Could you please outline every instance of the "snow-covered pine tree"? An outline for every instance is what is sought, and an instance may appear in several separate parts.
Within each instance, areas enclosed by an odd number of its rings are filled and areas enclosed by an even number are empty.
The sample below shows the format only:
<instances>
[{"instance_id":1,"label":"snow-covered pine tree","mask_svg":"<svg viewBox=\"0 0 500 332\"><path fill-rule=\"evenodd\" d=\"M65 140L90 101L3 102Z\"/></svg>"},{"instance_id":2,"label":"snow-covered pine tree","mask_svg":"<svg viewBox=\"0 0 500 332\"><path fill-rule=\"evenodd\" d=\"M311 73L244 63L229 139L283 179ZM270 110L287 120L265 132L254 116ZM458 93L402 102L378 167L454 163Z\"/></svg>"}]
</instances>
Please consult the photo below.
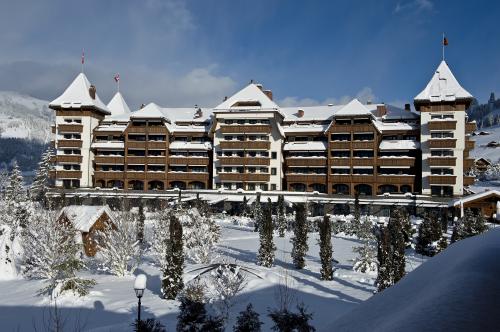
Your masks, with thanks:
<instances>
[{"instance_id":1,"label":"snow-covered pine tree","mask_svg":"<svg viewBox=\"0 0 500 332\"><path fill-rule=\"evenodd\" d=\"M49 172L52 168L51 159L53 155L52 148L50 147L42 154L36 174L31 186L30 191L31 195L31 199L42 204L46 207L46 194L50 184Z\"/></svg>"},{"instance_id":2,"label":"snow-covered pine tree","mask_svg":"<svg viewBox=\"0 0 500 332\"><path fill-rule=\"evenodd\" d=\"M115 213L114 222L107 225L104 231L100 232L103 244L99 244L100 254L105 268L111 273L117 276L121 276L132 275L140 263L142 254L142 250L137 235L137 219L131 211L119 211Z\"/></svg>"},{"instance_id":3,"label":"snow-covered pine tree","mask_svg":"<svg viewBox=\"0 0 500 332\"><path fill-rule=\"evenodd\" d=\"M180 217L183 228L183 238L186 256L192 261L197 264L206 264L210 263L217 243L220 237L220 227L213 218L205 214L201 214L197 208L191 208Z\"/></svg>"},{"instance_id":4,"label":"snow-covered pine tree","mask_svg":"<svg viewBox=\"0 0 500 332\"><path fill-rule=\"evenodd\" d=\"M140 243L141 245L144 241L144 236L145 218L146 220L144 209L144 204L142 200L140 200L139 203L138 211L137 226L136 235L137 239Z\"/></svg>"},{"instance_id":5,"label":"snow-covered pine tree","mask_svg":"<svg viewBox=\"0 0 500 332\"><path fill-rule=\"evenodd\" d=\"M88 294L89 289L95 284L95 280L84 279L76 276L76 273L86 267L81 259L81 244L77 243L76 237L80 236L75 230L70 223L58 221L54 212L45 210L39 210L31 218L29 225L25 233L24 244L24 274L31 278L47 279L48 286L41 290L41 293L50 293L53 298L64 292L69 291L81 296Z\"/></svg>"},{"instance_id":6,"label":"snow-covered pine tree","mask_svg":"<svg viewBox=\"0 0 500 332\"><path fill-rule=\"evenodd\" d=\"M390 233L386 227L382 227L379 229L378 236L377 258L378 262L378 273L377 278L375 283L377 287L377 291L380 292L389 287L393 284L392 271L391 250L390 237Z\"/></svg>"},{"instance_id":7,"label":"snow-covered pine tree","mask_svg":"<svg viewBox=\"0 0 500 332\"><path fill-rule=\"evenodd\" d=\"M417 253L424 255L431 256L435 255L436 253L431 247L432 243L441 239L442 235L441 230L441 226L434 213L432 214L428 213L424 215L424 219L419 226L415 249Z\"/></svg>"},{"instance_id":8,"label":"snow-covered pine tree","mask_svg":"<svg viewBox=\"0 0 500 332\"><path fill-rule=\"evenodd\" d=\"M9 181L9 174L7 170L6 169L2 169L1 171L0 169L0 199L3 199L4 194Z\"/></svg>"},{"instance_id":9,"label":"snow-covered pine tree","mask_svg":"<svg viewBox=\"0 0 500 332\"><path fill-rule=\"evenodd\" d=\"M4 225L0 225L0 278L5 279L15 278L17 275L17 269L13 247L14 244L11 235L12 230L10 226L6 224L2 224Z\"/></svg>"},{"instance_id":10,"label":"snow-covered pine tree","mask_svg":"<svg viewBox=\"0 0 500 332\"><path fill-rule=\"evenodd\" d=\"M234 304L235 297L243 290L247 283L244 275L240 271L240 266L231 264L220 264L217 268L211 272L210 276L211 288L213 292L212 300L216 301L215 305L218 310L220 316L227 323L231 309Z\"/></svg>"},{"instance_id":11,"label":"snow-covered pine tree","mask_svg":"<svg viewBox=\"0 0 500 332\"><path fill-rule=\"evenodd\" d=\"M401 218L402 230L404 238L406 248L412 247L411 246L413 240L413 236L415 232L412 226L412 224L410 220L410 216L407 210L402 208L403 209L399 209L400 217Z\"/></svg>"},{"instance_id":12,"label":"snow-covered pine tree","mask_svg":"<svg viewBox=\"0 0 500 332\"><path fill-rule=\"evenodd\" d=\"M261 265L265 267L272 267L274 262L276 246L274 245L273 236L272 209L272 205L270 199L265 209L263 217L260 222L259 229L260 246L257 257L257 264Z\"/></svg>"},{"instance_id":13,"label":"snow-covered pine tree","mask_svg":"<svg viewBox=\"0 0 500 332\"><path fill-rule=\"evenodd\" d=\"M485 223L485 220L481 212L475 213L470 209L465 209L464 216L458 220L454 226L451 241L451 243L470 237L480 234L486 231L488 228Z\"/></svg>"},{"instance_id":14,"label":"snow-covered pine tree","mask_svg":"<svg viewBox=\"0 0 500 332\"><path fill-rule=\"evenodd\" d=\"M240 312L237 318L235 326L233 328L233 332L260 332L262 323L259 318L259 314L253 310L253 307L251 303L249 303L246 308L246 309Z\"/></svg>"},{"instance_id":15,"label":"snow-covered pine tree","mask_svg":"<svg viewBox=\"0 0 500 332\"><path fill-rule=\"evenodd\" d=\"M377 270L377 266L376 249L374 245L374 236L372 230L372 226L367 217L360 225L358 236L363 242L363 246L357 246L353 248L353 252L358 254L354 262L353 268L355 271L365 273L370 272L374 272Z\"/></svg>"},{"instance_id":16,"label":"snow-covered pine tree","mask_svg":"<svg viewBox=\"0 0 500 332\"><path fill-rule=\"evenodd\" d=\"M321 222L319 222L319 241L320 251L319 253L321 261L322 266L320 271L322 280L332 280L333 276L332 257L333 253L331 237L332 235L330 218L326 214Z\"/></svg>"},{"instance_id":17,"label":"snow-covered pine tree","mask_svg":"<svg viewBox=\"0 0 500 332\"><path fill-rule=\"evenodd\" d=\"M23 186L23 178L20 170L16 162L15 162L9 178L9 182L5 190L6 212L12 222L11 226L13 231L12 236L17 235L20 231L26 227L32 211L32 207L28 198L26 191Z\"/></svg>"},{"instance_id":18,"label":"snow-covered pine tree","mask_svg":"<svg viewBox=\"0 0 500 332\"><path fill-rule=\"evenodd\" d=\"M277 226L279 237L284 237L287 227L287 222L285 212L284 196L279 194L277 202Z\"/></svg>"},{"instance_id":19,"label":"snow-covered pine tree","mask_svg":"<svg viewBox=\"0 0 500 332\"><path fill-rule=\"evenodd\" d=\"M242 216L247 216L248 214L248 201L246 195L243 197L242 208L242 212L241 210Z\"/></svg>"},{"instance_id":20,"label":"snow-covered pine tree","mask_svg":"<svg viewBox=\"0 0 500 332\"><path fill-rule=\"evenodd\" d=\"M257 232L259 231L260 224L263 217L263 213L261 203L261 197L260 193L257 193L256 199L254 203L253 215L254 217L254 231Z\"/></svg>"},{"instance_id":21,"label":"snow-covered pine tree","mask_svg":"<svg viewBox=\"0 0 500 332\"><path fill-rule=\"evenodd\" d=\"M405 254L405 250L406 246L403 231L403 212L399 209L393 210L393 215L389 220L387 228L390 234L391 253L393 278L393 282L396 283L406 274L405 269L406 263Z\"/></svg>"},{"instance_id":22,"label":"snow-covered pine tree","mask_svg":"<svg viewBox=\"0 0 500 332\"><path fill-rule=\"evenodd\" d=\"M361 221L361 212L359 200L359 193L357 192L355 193L354 208L354 217L350 224L350 227L349 232L352 236L354 234L359 236L358 233L360 227Z\"/></svg>"},{"instance_id":23,"label":"snow-covered pine tree","mask_svg":"<svg viewBox=\"0 0 500 332\"><path fill-rule=\"evenodd\" d=\"M307 312L305 307L303 304L297 305L298 313L291 312L287 309L277 310L276 309L269 312L269 316L272 320L274 322L274 326L272 328L273 331L286 332L298 331L303 332L312 332L316 330L309 322L312 318L312 314Z\"/></svg>"},{"instance_id":24,"label":"snow-covered pine tree","mask_svg":"<svg viewBox=\"0 0 500 332\"><path fill-rule=\"evenodd\" d=\"M183 280L184 258L183 247L182 226L177 214L170 214L169 233L169 237L167 247L166 265L164 268L162 279L162 293L166 299L175 299L177 295L183 288Z\"/></svg>"},{"instance_id":25,"label":"snow-covered pine tree","mask_svg":"<svg viewBox=\"0 0 500 332\"><path fill-rule=\"evenodd\" d=\"M305 256L308 250L307 238L308 234L307 221L306 214L307 216L306 205L303 203L298 203L295 207L296 212L295 216L294 229L294 235L292 239L293 248L291 253L294 265L297 269L301 269L305 267Z\"/></svg>"}]
</instances>

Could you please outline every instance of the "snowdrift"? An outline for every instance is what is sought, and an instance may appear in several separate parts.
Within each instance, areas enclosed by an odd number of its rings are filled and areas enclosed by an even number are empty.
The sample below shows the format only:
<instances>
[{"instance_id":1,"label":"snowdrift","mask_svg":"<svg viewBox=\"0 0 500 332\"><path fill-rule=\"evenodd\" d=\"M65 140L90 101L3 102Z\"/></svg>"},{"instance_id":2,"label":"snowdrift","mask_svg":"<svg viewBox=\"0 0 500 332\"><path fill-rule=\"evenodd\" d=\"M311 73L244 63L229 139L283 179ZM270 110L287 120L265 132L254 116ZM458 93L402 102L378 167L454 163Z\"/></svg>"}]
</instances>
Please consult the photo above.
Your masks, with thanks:
<instances>
[{"instance_id":1,"label":"snowdrift","mask_svg":"<svg viewBox=\"0 0 500 332\"><path fill-rule=\"evenodd\" d=\"M334 331L491 331L500 329L500 283L498 279L500 274L500 261L498 257L500 249L500 229L493 229L484 234L455 243L442 253L427 261L404 278L396 285L369 299L333 322L328 330Z\"/></svg>"}]
</instances>

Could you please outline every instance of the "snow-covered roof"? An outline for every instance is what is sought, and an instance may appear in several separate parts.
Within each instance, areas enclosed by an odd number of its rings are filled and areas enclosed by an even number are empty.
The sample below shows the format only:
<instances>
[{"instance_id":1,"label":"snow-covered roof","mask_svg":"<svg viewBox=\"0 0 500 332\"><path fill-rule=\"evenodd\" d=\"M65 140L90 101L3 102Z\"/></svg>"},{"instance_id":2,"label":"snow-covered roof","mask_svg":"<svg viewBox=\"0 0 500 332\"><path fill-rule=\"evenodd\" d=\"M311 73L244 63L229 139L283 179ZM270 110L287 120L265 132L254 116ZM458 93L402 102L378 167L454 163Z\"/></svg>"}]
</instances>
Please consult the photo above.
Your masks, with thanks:
<instances>
[{"instance_id":1,"label":"snow-covered roof","mask_svg":"<svg viewBox=\"0 0 500 332\"><path fill-rule=\"evenodd\" d=\"M500 191L498 190L485 190L485 191L474 194L453 200L449 203L449 206L460 206L461 202L463 204L490 196L495 196L499 198L500 201Z\"/></svg>"},{"instance_id":2,"label":"snow-covered roof","mask_svg":"<svg viewBox=\"0 0 500 332\"><path fill-rule=\"evenodd\" d=\"M295 107L286 107L280 108L285 117L284 121L319 121L331 119L336 111L337 111L343 107L343 105L327 105L323 106L311 106L303 107L299 106ZM299 116L299 110L303 110L303 116Z\"/></svg>"},{"instance_id":3,"label":"snow-covered roof","mask_svg":"<svg viewBox=\"0 0 500 332\"><path fill-rule=\"evenodd\" d=\"M96 133L97 132L102 131L108 132L106 131L124 132L127 127L127 125L123 124L102 124L95 128Z\"/></svg>"},{"instance_id":4,"label":"snow-covered roof","mask_svg":"<svg viewBox=\"0 0 500 332\"><path fill-rule=\"evenodd\" d=\"M386 114L381 117L385 120L389 120L410 119L417 119L419 118L419 114L412 111L408 111L404 109L391 105L386 104Z\"/></svg>"},{"instance_id":5,"label":"snow-covered roof","mask_svg":"<svg viewBox=\"0 0 500 332\"><path fill-rule=\"evenodd\" d=\"M436 70L433 76L423 91L418 94L415 98L415 101L428 101L432 102L453 101L460 99L472 99L473 97L470 93L463 88L456 79L445 61L443 60Z\"/></svg>"},{"instance_id":6,"label":"snow-covered roof","mask_svg":"<svg viewBox=\"0 0 500 332\"><path fill-rule=\"evenodd\" d=\"M210 121L213 114L213 110L209 108L192 107L184 108L163 108L154 103L150 103L143 108L137 111L132 113L130 116L131 119L165 119L170 121L179 122L205 122Z\"/></svg>"},{"instance_id":7,"label":"snow-covered roof","mask_svg":"<svg viewBox=\"0 0 500 332\"><path fill-rule=\"evenodd\" d=\"M316 132L320 133L324 132L328 125L308 125L292 124L294 125L287 126L283 126L283 132L286 133L305 133Z\"/></svg>"},{"instance_id":8,"label":"snow-covered roof","mask_svg":"<svg viewBox=\"0 0 500 332\"><path fill-rule=\"evenodd\" d=\"M355 98L345 105L335 113L335 116L351 116L366 115L370 115L372 114L368 108L364 105L357 99Z\"/></svg>"},{"instance_id":9,"label":"snow-covered roof","mask_svg":"<svg viewBox=\"0 0 500 332\"><path fill-rule=\"evenodd\" d=\"M59 97L52 101L49 105L50 107L73 108L90 107L94 107L102 112L106 114L110 114L110 113L106 105L102 102L96 92L95 99L90 96L89 89L91 85L84 73L80 73L74 80Z\"/></svg>"},{"instance_id":10,"label":"snow-covered roof","mask_svg":"<svg viewBox=\"0 0 500 332\"><path fill-rule=\"evenodd\" d=\"M311 141L307 142L290 142L285 144L284 147L284 151L325 151L327 147L327 143L326 142L318 141Z\"/></svg>"},{"instance_id":11,"label":"snow-covered roof","mask_svg":"<svg viewBox=\"0 0 500 332\"><path fill-rule=\"evenodd\" d=\"M241 90L237 92L226 100L214 108L214 110L229 110L233 109L240 110L276 110L279 108L277 104L272 101L256 84L252 83ZM253 102L257 106L250 106ZM248 106L244 105L248 104Z\"/></svg>"},{"instance_id":12,"label":"snow-covered roof","mask_svg":"<svg viewBox=\"0 0 500 332\"><path fill-rule=\"evenodd\" d=\"M174 141L170 143L169 148L169 149L180 150L208 150L212 149L212 146L210 142L199 143L191 142Z\"/></svg>"},{"instance_id":13,"label":"snow-covered roof","mask_svg":"<svg viewBox=\"0 0 500 332\"><path fill-rule=\"evenodd\" d=\"M74 228L78 231L83 232L88 232L95 223L105 212L113 223L112 213L110 209L107 205L103 206L72 205L64 207L61 211L60 216L64 214L72 224Z\"/></svg>"},{"instance_id":14,"label":"snow-covered roof","mask_svg":"<svg viewBox=\"0 0 500 332\"><path fill-rule=\"evenodd\" d=\"M420 147L420 143L416 141L410 140L382 140L379 146L380 150L412 150L417 149Z\"/></svg>"},{"instance_id":15,"label":"snow-covered roof","mask_svg":"<svg viewBox=\"0 0 500 332\"><path fill-rule=\"evenodd\" d=\"M129 114L131 112L121 93L117 92L108 104L107 106L109 110L111 113L111 117L112 117Z\"/></svg>"},{"instance_id":16,"label":"snow-covered roof","mask_svg":"<svg viewBox=\"0 0 500 332\"><path fill-rule=\"evenodd\" d=\"M373 122L375 126L380 132L395 131L403 131L414 130L418 128L417 125L405 123L406 122L389 122L377 121L373 121Z\"/></svg>"},{"instance_id":17,"label":"snow-covered roof","mask_svg":"<svg viewBox=\"0 0 500 332\"><path fill-rule=\"evenodd\" d=\"M144 107L132 113L130 116L131 119L148 119L152 118L157 119L167 119L163 113L158 105L154 103L149 103Z\"/></svg>"},{"instance_id":18,"label":"snow-covered roof","mask_svg":"<svg viewBox=\"0 0 500 332\"><path fill-rule=\"evenodd\" d=\"M91 148L106 149L124 149L124 142L94 142L91 144Z\"/></svg>"}]
</instances>

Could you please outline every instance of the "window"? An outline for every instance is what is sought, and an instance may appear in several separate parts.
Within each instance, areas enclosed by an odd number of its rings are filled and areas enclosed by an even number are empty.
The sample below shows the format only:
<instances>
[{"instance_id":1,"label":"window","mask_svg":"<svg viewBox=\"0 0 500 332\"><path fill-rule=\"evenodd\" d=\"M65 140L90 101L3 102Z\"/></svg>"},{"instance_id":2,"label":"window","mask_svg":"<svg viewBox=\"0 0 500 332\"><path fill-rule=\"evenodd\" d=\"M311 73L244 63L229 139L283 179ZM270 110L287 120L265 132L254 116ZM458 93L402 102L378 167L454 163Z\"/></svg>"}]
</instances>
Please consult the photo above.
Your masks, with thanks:
<instances>
[{"instance_id":1,"label":"window","mask_svg":"<svg viewBox=\"0 0 500 332\"><path fill-rule=\"evenodd\" d=\"M431 156L434 157L453 157L453 150L431 150Z\"/></svg>"},{"instance_id":2,"label":"window","mask_svg":"<svg viewBox=\"0 0 500 332\"><path fill-rule=\"evenodd\" d=\"M295 138L295 142L303 142L308 141L308 137L304 136L298 136L296 137Z\"/></svg>"},{"instance_id":3,"label":"window","mask_svg":"<svg viewBox=\"0 0 500 332\"><path fill-rule=\"evenodd\" d=\"M250 190L255 190L255 185L254 183L250 183L248 184L247 185L247 189Z\"/></svg>"},{"instance_id":4,"label":"window","mask_svg":"<svg viewBox=\"0 0 500 332\"><path fill-rule=\"evenodd\" d=\"M224 136L224 140L230 141L233 140L233 136L227 135L228 136Z\"/></svg>"},{"instance_id":5,"label":"window","mask_svg":"<svg viewBox=\"0 0 500 332\"><path fill-rule=\"evenodd\" d=\"M277 152L271 152L271 158L273 159L277 159Z\"/></svg>"},{"instance_id":6,"label":"window","mask_svg":"<svg viewBox=\"0 0 500 332\"><path fill-rule=\"evenodd\" d=\"M216 174L221 173L222 168L220 167L216 167L216 173L218 173Z\"/></svg>"},{"instance_id":7,"label":"window","mask_svg":"<svg viewBox=\"0 0 500 332\"><path fill-rule=\"evenodd\" d=\"M253 119L251 119L250 121L249 119L249 124L257 124L257 120Z\"/></svg>"},{"instance_id":8,"label":"window","mask_svg":"<svg viewBox=\"0 0 500 332\"><path fill-rule=\"evenodd\" d=\"M229 125L232 124L233 124L233 120L225 120L225 122L224 123Z\"/></svg>"},{"instance_id":9,"label":"window","mask_svg":"<svg viewBox=\"0 0 500 332\"><path fill-rule=\"evenodd\" d=\"M254 167L248 167L247 170L249 173L255 173L256 172L256 168Z\"/></svg>"},{"instance_id":10,"label":"window","mask_svg":"<svg viewBox=\"0 0 500 332\"><path fill-rule=\"evenodd\" d=\"M271 184L271 191L276 191L277 189L277 188L276 184Z\"/></svg>"},{"instance_id":11,"label":"window","mask_svg":"<svg viewBox=\"0 0 500 332\"><path fill-rule=\"evenodd\" d=\"M453 175L453 169L445 168L431 168L431 174L434 175Z\"/></svg>"},{"instance_id":12,"label":"window","mask_svg":"<svg viewBox=\"0 0 500 332\"><path fill-rule=\"evenodd\" d=\"M237 123L241 125L244 124L245 124L245 120L237 120Z\"/></svg>"},{"instance_id":13,"label":"window","mask_svg":"<svg viewBox=\"0 0 500 332\"><path fill-rule=\"evenodd\" d=\"M271 168L271 175L277 175L277 169L275 168Z\"/></svg>"},{"instance_id":14,"label":"window","mask_svg":"<svg viewBox=\"0 0 500 332\"><path fill-rule=\"evenodd\" d=\"M260 173L268 173L268 171L269 171L267 167L260 167L259 169Z\"/></svg>"},{"instance_id":15,"label":"window","mask_svg":"<svg viewBox=\"0 0 500 332\"><path fill-rule=\"evenodd\" d=\"M337 158L349 158L350 156L350 151L348 150L332 150L331 153L332 157Z\"/></svg>"}]
</instances>

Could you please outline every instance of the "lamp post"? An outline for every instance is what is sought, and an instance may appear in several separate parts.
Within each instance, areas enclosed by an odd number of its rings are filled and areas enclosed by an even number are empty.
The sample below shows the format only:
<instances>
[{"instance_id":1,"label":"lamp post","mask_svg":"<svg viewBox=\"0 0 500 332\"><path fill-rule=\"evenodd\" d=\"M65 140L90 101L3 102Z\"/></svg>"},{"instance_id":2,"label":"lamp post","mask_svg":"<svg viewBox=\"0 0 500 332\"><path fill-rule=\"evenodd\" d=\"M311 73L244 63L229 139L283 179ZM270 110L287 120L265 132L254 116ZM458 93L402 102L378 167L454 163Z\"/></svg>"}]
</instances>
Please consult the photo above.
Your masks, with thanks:
<instances>
[{"instance_id":1,"label":"lamp post","mask_svg":"<svg viewBox=\"0 0 500 332\"><path fill-rule=\"evenodd\" d=\"M141 319L141 299L144 293L145 287L146 289L146 284L147 278L145 274L141 274L136 277L134 284L134 290L138 299L138 318L137 322L138 326L139 326Z\"/></svg>"}]
</instances>

